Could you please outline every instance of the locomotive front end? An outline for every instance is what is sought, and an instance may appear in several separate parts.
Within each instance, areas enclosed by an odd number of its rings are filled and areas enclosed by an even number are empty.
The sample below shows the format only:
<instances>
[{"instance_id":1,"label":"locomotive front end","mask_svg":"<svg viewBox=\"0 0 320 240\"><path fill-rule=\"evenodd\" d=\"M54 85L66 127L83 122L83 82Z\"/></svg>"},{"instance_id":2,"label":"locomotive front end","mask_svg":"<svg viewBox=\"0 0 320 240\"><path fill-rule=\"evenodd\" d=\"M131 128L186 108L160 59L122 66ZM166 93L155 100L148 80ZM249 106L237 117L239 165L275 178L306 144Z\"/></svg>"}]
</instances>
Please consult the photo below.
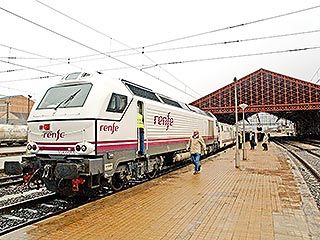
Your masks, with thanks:
<instances>
[{"instance_id":1,"label":"locomotive front end","mask_svg":"<svg viewBox=\"0 0 320 240\"><path fill-rule=\"evenodd\" d=\"M94 101L94 81L89 73L71 73L63 78L61 82L55 86L48 89L44 96L38 105L33 107L28 120L28 134L27 155L22 158L22 163L12 162L5 162L5 172L8 174L23 174L25 182L32 188L39 187L44 184L48 189L66 195L70 195L81 192L83 189L92 188L98 184L100 175L103 171L103 159L96 156L96 118L98 105Z\"/></svg>"}]
</instances>

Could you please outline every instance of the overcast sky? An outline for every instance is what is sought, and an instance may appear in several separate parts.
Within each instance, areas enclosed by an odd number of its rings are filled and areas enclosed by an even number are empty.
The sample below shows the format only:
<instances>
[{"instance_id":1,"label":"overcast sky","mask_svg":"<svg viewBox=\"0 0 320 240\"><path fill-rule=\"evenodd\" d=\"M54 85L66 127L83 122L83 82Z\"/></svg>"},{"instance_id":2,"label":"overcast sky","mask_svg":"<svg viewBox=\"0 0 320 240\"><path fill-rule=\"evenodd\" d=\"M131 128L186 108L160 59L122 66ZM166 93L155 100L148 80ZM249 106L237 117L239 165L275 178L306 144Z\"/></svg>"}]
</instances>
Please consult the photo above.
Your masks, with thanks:
<instances>
[{"instance_id":1,"label":"overcast sky","mask_svg":"<svg viewBox=\"0 0 320 240\"><path fill-rule=\"evenodd\" d=\"M320 1L310 0L282 0L257 1L251 0L233 1L229 0L219 1L182 1L164 0L160 1L120 0L114 1L92 0L88 1L70 0L41 1L27 0L0 0L0 20L1 24L0 55L0 94L5 95L21 94L30 95L39 100L46 89L59 81L60 77L52 77L80 70L93 71L100 70L107 76L126 79L182 101L189 102L214 91L231 82L234 77L240 78L258 69L263 68L310 82L320 65L320 48L310 50L268 55L218 59L224 57L314 47L320 47L320 8L291 15L215 32L213 30L250 22L319 5ZM214 44L216 43L304 32L314 32L291 36L224 44ZM210 31L210 33L186 39L143 48L145 53L141 55L142 47L165 41ZM219 58L214 60L177 64L164 65L160 68L152 65L210 58ZM47 5L101 32L91 30L43 5ZM4 9L11 12L64 36L65 38L19 18L3 10ZM202 44L207 46L174 50L167 49ZM141 47L135 51L111 52L129 47ZM15 48L39 55L38 56L15 50ZM320 72L312 79L315 81L320 78ZM107 52L112 58L97 53ZM176 88L167 85L160 81L165 81ZM137 68L127 68L129 64ZM145 67L142 72L138 70ZM186 90L188 94L181 93ZM117 70L109 69L122 68Z\"/></svg>"}]
</instances>

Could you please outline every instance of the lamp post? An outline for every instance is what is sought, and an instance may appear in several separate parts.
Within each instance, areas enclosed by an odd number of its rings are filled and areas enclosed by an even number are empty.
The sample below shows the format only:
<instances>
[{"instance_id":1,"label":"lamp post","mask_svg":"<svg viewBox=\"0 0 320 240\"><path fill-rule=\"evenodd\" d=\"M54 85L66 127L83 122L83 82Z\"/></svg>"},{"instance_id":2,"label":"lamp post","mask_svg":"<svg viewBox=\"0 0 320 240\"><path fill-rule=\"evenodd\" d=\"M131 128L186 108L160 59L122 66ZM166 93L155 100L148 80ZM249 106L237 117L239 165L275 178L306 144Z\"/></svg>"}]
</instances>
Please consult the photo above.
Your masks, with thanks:
<instances>
[{"instance_id":1,"label":"lamp post","mask_svg":"<svg viewBox=\"0 0 320 240\"><path fill-rule=\"evenodd\" d=\"M243 103L239 105L241 107L243 115L243 137L242 135L243 139L242 143L243 155L243 160L246 160L247 158L245 148L245 113L244 115L245 110L248 106L247 104Z\"/></svg>"},{"instance_id":2,"label":"lamp post","mask_svg":"<svg viewBox=\"0 0 320 240\"><path fill-rule=\"evenodd\" d=\"M28 99L27 106L28 110L27 108L28 116L29 118L30 110L30 101L32 97L31 95L28 95Z\"/></svg>"},{"instance_id":3,"label":"lamp post","mask_svg":"<svg viewBox=\"0 0 320 240\"><path fill-rule=\"evenodd\" d=\"M6 107L6 124L9 124L9 117L10 109L9 111L10 101L8 100L5 101Z\"/></svg>"},{"instance_id":4,"label":"lamp post","mask_svg":"<svg viewBox=\"0 0 320 240\"><path fill-rule=\"evenodd\" d=\"M239 168L239 147L238 130L238 111L237 94L237 79L236 77L233 79L235 87L235 117L236 133L236 141L235 158L235 167L238 168Z\"/></svg>"}]
</instances>

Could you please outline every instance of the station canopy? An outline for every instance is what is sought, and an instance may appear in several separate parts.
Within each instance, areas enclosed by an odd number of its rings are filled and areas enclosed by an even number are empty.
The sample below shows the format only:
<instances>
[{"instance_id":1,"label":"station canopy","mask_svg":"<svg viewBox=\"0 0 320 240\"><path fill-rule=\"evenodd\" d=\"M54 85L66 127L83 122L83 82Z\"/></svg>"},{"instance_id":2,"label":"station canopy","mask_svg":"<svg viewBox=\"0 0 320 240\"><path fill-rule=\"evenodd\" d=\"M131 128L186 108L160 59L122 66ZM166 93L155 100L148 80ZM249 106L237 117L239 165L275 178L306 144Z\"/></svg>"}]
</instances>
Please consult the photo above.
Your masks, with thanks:
<instances>
[{"instance_id":1,"label":"station canopy","mask_svg":"<svg viewBox=\"0 0 320 240\"><path fill-rule=\"evenodd\" d=\"M192 105L196 106L205 111L209 111L217 117L219 121L234 124L235 122L235 87L237 87L237 93L238 105L244 103L248 105L245 111L245 118L249 117L254 114L261 112L269 113L281 118L287 119L293 122L310 122L320 118L319 110L320 108L320 86L316 84L291 77L264 69L260 69L252 73L225 86L191 103ZM239 119L242 119L242 109L238 106Z\"/></svg>"}]
</instances>

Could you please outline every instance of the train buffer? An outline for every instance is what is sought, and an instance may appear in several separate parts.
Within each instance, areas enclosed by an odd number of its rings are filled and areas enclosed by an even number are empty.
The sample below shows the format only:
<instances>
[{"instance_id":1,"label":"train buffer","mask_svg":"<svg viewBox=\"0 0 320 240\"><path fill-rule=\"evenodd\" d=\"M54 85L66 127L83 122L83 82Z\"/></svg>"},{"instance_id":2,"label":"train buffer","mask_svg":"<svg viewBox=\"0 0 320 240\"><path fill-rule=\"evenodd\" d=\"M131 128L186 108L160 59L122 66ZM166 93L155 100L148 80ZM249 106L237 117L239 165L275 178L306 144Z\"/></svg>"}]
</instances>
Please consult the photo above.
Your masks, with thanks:
<instances>
[{"instance_id":1,"label":"train buffer","mask_svg":"<svg viewBox=\"0 0 320 240\"><path fill-rule=\"evenodd\" d=\"M240 169L234 168L234 149L227 150L214 157L209 158L202 162L202 170L200 174L193 175L191 165L148 182L85 205L81 207L12 233L4 238L56 239L223 239L318 239L320 235L320 213L304 184L301 176L291 164L284 153L271 143L268 151L262 151L260 143L254 151L248 151L248 160L240 161Z\"/></svg>"}]
</instances>

